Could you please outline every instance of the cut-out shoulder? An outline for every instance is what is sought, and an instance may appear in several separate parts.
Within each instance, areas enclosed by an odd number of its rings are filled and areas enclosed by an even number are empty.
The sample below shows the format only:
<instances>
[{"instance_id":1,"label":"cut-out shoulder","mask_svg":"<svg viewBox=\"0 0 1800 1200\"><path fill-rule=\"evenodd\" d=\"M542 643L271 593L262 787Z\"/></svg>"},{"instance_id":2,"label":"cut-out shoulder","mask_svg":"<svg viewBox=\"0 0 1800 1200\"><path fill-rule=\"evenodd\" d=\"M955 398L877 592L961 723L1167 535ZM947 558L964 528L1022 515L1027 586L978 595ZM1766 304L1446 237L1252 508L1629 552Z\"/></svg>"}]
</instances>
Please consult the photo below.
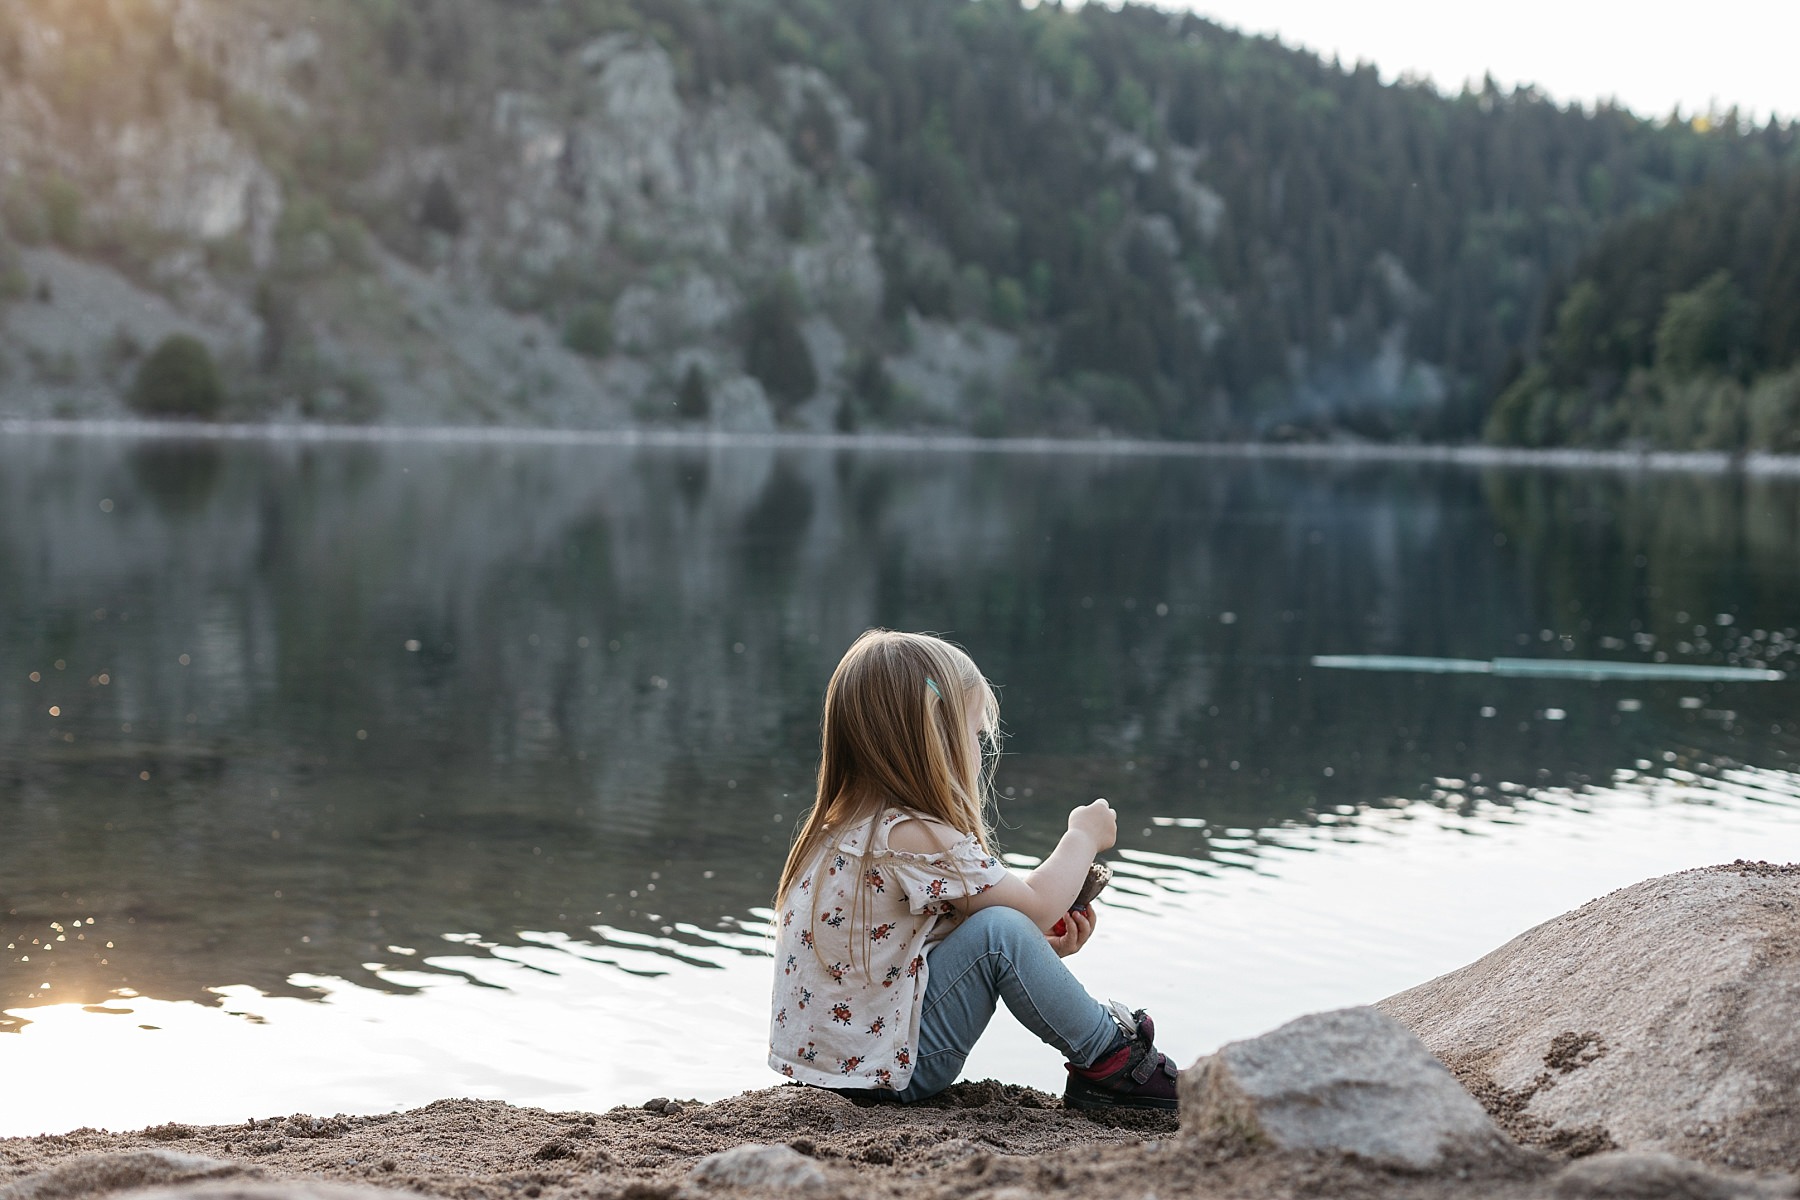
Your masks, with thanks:
<instances>
[{"instance_id":1,"label":"cut-out shoulder","mask_svg":"<svg viewBox=\"0 0 1800 1200\"><path fill-rule=\"evenodd\" d=\"M902 852L922 854L941 853L956 844L964 836L949 826L937 821L921 817L909 817L893 825L888 832L887 840L890 848Z\"/></svg>"}]
</instances>

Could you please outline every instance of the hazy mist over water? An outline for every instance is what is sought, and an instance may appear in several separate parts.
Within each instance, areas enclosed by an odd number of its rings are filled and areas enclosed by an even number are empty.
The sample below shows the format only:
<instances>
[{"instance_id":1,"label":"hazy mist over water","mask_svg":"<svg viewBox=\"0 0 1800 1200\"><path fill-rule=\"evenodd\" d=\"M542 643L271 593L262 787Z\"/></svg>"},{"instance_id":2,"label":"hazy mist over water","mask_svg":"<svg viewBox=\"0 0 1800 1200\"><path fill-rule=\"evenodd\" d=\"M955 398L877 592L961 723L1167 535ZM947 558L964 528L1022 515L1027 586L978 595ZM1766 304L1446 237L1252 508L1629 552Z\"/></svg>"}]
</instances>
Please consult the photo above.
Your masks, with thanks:
<instances>
[{"instance_id":1,"label":"hazy mist over water","mask_svg":"<svg viewBox=\"0 0 1800 1200\"><path fill-rule=\"evenodd\" d=\"M1724 808L1777 856L1800 794L1795 684L1527 680L1319 670L1312 655L1377 654L1668 661L1797 668L1800 485L1735 477L1096 457L741 449L317 446L19 437L0 441L0 504L14 517L0 534L0 1028L29 1043L54 1007L160 1001L243 1007L244 997L475 995L502 1020L511 994L488 971L549 947L592 966L587 988L675 989L718 965L757 980L762 908L809 792L823 684L845 645L869 625L940 631L965 645L1000 688L1008 751L1000 773L1005 848L1026 862L1052 845L1068 806L1104 794L1122 810L1120 921L1173 937L1183 889L1249 869L1303 882L1314 866L1281 848L1385 829L1417 805L1527 841L1618 790ZM1261 940L1304 969L1321 955L1301 929L1268 927Z\"/></svg>"}]
</instances>

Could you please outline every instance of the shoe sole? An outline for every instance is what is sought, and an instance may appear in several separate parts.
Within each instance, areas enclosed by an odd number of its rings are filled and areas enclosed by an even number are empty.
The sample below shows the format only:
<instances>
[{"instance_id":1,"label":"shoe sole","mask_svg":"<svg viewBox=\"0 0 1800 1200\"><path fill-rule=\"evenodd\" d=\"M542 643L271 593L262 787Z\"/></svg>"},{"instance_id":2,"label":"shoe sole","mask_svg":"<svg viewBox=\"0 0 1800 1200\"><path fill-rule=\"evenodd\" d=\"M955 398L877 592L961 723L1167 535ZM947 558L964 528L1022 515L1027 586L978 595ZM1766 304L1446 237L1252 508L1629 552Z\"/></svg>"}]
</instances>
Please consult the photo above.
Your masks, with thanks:
<instances>
[{"instance_id":1,"label":"shoe sole","mask_svg":"<svg viewBox=\"0 0 1800 1200\"><path fill-rule=\"evenodd\" d=\"M1080 1110L1098 1110L1119 1108L1178 1111L1180 1102L1177 1098L1139 1097L1098 1091L1075 1093L1066 1090L1063 1098L1065 1107Z\"/></svg>"}]
</instances>

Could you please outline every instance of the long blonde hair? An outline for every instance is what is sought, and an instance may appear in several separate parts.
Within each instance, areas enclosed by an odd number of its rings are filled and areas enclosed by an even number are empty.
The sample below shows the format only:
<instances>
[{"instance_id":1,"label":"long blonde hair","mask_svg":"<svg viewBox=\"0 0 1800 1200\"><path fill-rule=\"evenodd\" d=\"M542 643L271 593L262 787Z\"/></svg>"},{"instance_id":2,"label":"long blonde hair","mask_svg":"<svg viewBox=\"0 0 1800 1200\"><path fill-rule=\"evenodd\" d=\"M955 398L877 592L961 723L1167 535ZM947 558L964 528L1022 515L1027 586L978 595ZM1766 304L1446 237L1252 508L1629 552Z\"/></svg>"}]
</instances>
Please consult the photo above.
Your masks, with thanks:
<instances>
[{"instance_id":1,"label":"long blonde hair","mask_svg":"<svg viewBox=\"0 0 1800 1200\"><path fill-rule=\"evenodd\" d=\"M875 815L892 803L974 836L983 848L991 851L992 833L988 820L992 760L984 767L982 749L969 730L970 704L980 705L980 728L992 742L998 738L998 703L992 688L963 649L930 635L871 629L860 636L843 656L828 685L822 721L822 746L814 803L787 858L776 894L778 905L832 834Z\"/></svg>"}]
</instances>

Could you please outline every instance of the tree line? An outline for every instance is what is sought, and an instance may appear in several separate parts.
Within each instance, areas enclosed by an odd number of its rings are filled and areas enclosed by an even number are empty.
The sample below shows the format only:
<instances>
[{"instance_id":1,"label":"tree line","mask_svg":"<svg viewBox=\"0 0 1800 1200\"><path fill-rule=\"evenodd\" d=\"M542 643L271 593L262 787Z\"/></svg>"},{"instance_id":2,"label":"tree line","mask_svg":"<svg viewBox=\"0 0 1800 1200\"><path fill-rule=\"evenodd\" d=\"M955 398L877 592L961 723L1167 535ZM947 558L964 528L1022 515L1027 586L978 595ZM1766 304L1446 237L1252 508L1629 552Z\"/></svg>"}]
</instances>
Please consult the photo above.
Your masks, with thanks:
<instances>
[{"instance_id":1,"label":"tree line","mask_svg":"<svg viewBox=\"0 0 1800 1200\"><path fill-rule=\"evenodd\" d=\"M1698 232L1800 161L1800 129L1723 114L1648 119L1605 104L1590 111L1488 81L1450 95L1159 8L980 0L315 0L307 16L328 49L298 80L307 115L280 118L230 89L208 59L160 37L147 11L100 3L81 9L84 73L57 91L93 128L208 96L281 178L287 197L272 265L253 270L227 247L207 247L212 270L253 300L271 333L257 360L264 374L304 374L326 392L350 386L307 342L298 297L333 273L369 270L368 243L421 261L479 221L480 197L439 173L402 206L370 183L395 156L479 137L496 92L553 83L591 38L621 30L656 39L669 51L689 98L750 97L821 186L856 186L883 263L886 294L876 326L847 328L845 427L911 420L905 394L882 364L907 347L912 315L994 325L1017 336L1019 365L993 392L965 397L965 426L995 433L1116 431L1140 436L1238 438L1355 434L1383 438L1709 442L1756 442L1748 416L1619 426L1612 396L1646 397L1669 298L1685 296L1668 331L1669 365L1727 343L1722 371L1666 371L1655 380L1729 378L1750 389L1789 333L1719 334L1782 308L1732 255L1770 258L1780 221L1740 219L1741 236ZM623 244L547 280L528 280L521 264L483 260L494 300L548 317L578 354L611 354L610 304L630 281L658 268L650 247ZM136 275L168 247L144 234L84 225L78 193L55 177L0 188L0 296L24 284L8 264L6 240L45 239L113 259ZM785 411L823 384L797 331L813 300L778 279L752 291L738 330L742 361ZM846 98L864 134L854 146L819 95L784 116L783 69L818 71ZM1655 311L1644 293L1587 272L1611 261L1663 262ZM1607 324L1593 372L1556 350L1567 309L1578 341L1591 321ZM1705 245L1673 267L1654 221L1673 219ZM0 9L0 79L28 67ZM791 240L805 238L804 196L770 217ZM707 380L681 378L676 412L704 409ZM98 72L133 84L89 92L74 85Z\"/></svg>"},{"instance_id":2,"label":"tree line","mask_svg":"<svg viewBox=\"0 0 1800 1200\"><path fill-rule=\"evenodd\" d=\"M1511 361L1541 322L1547 287L1608 226L1664 207L1691 187L1796 157L1793 125L1641 118L1621 109L1562 107L1530 88L1502 91L1492 81L1449 97L1422 83L1383 84L1373 66L1348 67L1187 16L1138 5L1027 8L1013 0L640 0L638 13L679 47L698 87L757 83L776 63L795 62L823 69L869 125L864 156L880 182L891 312L979 316L1036 332L1043 371L1012 417L1029 427L1060 386L1100 402L1102 423L1168 436L1266 435L1275 422L1295 419L1295 391L1317 394L1316 421L1382 435L1473 435ZM1407 357L1441 370L1441 402L1404 410L1358 381L1356 369L1396 339ZM920 230L949 250L947 257L918 253ZM1208 211L1192 183L1224 202Z\"/></svg>"},{"instance_id":3,"label":"tree line","mask_svg":"<svg viewBox=\"0 0 1800 1200\"><path fill-rule=\"evenodd\" d=\"M1662 212L1622 224L1585 254L1555 294L1533 352L1498 398L1486 424L1489 440L1515 445L1581 445L1800 451L1800 170L1760 171L1702 187Z\"/></svg>"}]
</instances>

